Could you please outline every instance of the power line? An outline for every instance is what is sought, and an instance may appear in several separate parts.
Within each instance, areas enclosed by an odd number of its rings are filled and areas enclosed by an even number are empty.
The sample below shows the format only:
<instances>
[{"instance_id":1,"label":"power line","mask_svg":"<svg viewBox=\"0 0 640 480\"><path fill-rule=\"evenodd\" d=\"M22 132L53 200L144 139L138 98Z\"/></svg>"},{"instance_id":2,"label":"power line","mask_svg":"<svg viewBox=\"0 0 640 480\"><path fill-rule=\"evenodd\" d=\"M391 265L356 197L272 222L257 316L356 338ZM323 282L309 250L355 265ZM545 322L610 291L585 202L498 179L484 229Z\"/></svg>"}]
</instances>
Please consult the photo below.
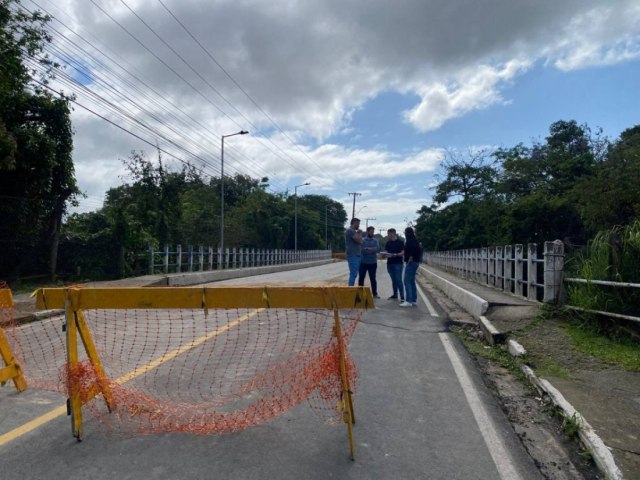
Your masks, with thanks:
<instances>
[{"instance_id":1,"label":"power line","mask_svg":"<svg viewBox=\"0 0 640 480\"><path fill-rule=\"evenodd\" d=\"M159 2L171 16L206 54L221 70L234 84L279 131L290 141L292 145L313 163L316 165L323 176L325 175L322 167L318 164L291 139L286 133L275 121L253 98L235 79L220 63L203 44L199 41L176 15L164 4L162 0L158 0Z\"/></svg>"},{"instance_id":2,"label":"power line","mask_svg":"<svg viewBox=\"0 0 640 480\"><path fill-rule=\"evenodd\" d=\"M206 96L182 75L162 59L141 41L117 20L93 0L88 0L95 6L106 16L136 42L141 46L168 69L208 103L218 110L219 112L230 120L240 129L245 128L229 115L225 111ZM143 22L146 27L169 48L193 71L203 79L194 69L147 24ZM261 141L259 137L255 137L257 141L267 148L269 148ZM213 87L209 83L205 81L212 89ZM274 155L279 156L271 150L270 150ZM296 165L289 165L296 168ZM221 95L214 89L218 95ZM278 157L286 161L288 160ZM142 21L140 17L136 16Z\"/></svg>"},{"instance_id":3,"label":"power line","mask_svg":"<svg viewBox=\"0 0 640 480\"><path fill-rule=\"evenodd\" d=\"M60 32L51 26L50 28L62 41L69 42L77 49L90 58L92 58L101 66L131 88L135 90L142 96L160 108L177 121L181 122L173 112L177 109L194 123L205 129L206 127L192 117L178 106L171 102L172 108L168 108L158 102L155 98L151 97L143 90L141 90L134 84L83 48L65 36ZM158 98L162 98L165 103L168 95L162 95L141 79L114 60L101 50L65 24L57 17L56 21L83 41L92 47L108 60L156 94ZM117 89L104 79L102 79L103 85L110 91L136 107L139 111L137 115L146 112L156 121L166 126L166 123L151 113L147 112L145 106L139 104L126 95L125 89ZM82 64L74 60L67 54L51 46L51 50L56 57L66 60L73 67L87 77L99 81L101 76L94 71L90 71ZM191 132L197 133L197 129L189 128L182 128L179 134L181 137L190 136ZM257 166L257 163L253 160L240 152L244 158ZM32 0L35 5L46 12L42 7ZM235 158L235 153L229 156L233 161ZM212 169L217 170L217 166L213 166L208 164ZM278 180L272 179L272 183L278 184ZM169 127L176 134L176 129L170 126ZM232 167L236 172L241 173L237 168ZM266 176L265 172L257 175ZM87 89L83 84L79 86ZM234 153L238 150L233 149ZM98 101L95 97L94 100Z\"/></svg>"}]
</instances>

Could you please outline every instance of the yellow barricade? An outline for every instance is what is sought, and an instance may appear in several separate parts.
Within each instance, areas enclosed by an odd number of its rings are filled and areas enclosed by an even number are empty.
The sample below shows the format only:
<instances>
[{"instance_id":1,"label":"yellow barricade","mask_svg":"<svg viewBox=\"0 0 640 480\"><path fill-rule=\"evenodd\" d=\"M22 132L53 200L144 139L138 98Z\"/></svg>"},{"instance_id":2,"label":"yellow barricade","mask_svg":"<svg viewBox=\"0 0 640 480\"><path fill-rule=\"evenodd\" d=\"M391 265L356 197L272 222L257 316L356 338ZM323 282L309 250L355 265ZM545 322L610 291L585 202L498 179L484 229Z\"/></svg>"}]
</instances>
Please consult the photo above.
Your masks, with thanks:
<instances>
[{"instance_id":1,"label":"yellow barricade","mask_svg":"<svg viewBox=\"0 0 640 480\"><path fill-rule=\"evenodd\" d=\"M14 301L10 290L6 288L0 288L0 355L6 367L0 368L0 384L4 385L8 380L12 380L18 392L25 390L27 385L19 365L15 358L8 340L3 328L6 324L13 321L13 315Z\"/></svg>"},{"instance_id":2,"label":"yellow barricade","mask_svg":"<svg viewBox=\"0 0 640 480\"><path fill-rule=\"evenodd\" d=\"M238 375L241 389L233 392L246 393L250 387L261 388L275 377L301 384L300 399L320 389L320 397L327 401L335 391L338 397L337 408L347 426L351 457L354 458L353 426L355 419L350 378L355 367L347 353L346 342L352 334L360 314L353 316L346 335L340 315L341 310L355 311L374 307L374 300L368 287L205 287L97 288L70 287L37 290L36 295L37 307L41 309L64 309L66 318L68 409L72 419L72 433L80 441L83 435L82 406L101 393L109 413L120 408L122 384L133 380L193 349L200 348L236 327L250 323L251 318L256 329L243 331L242 336L251 338L254 343L247 351L252 354L259 346L272 345L266 338L269 334L262 325L269 322L268 312L280 309L283 313L273 315L284 325L294 323L296 327L308 318L318 323L316 329L324 328L326 318L330 318L328 336L334 340L313 346L295 346L293 354L287 359L298 368L287 376L282 362L271 365L251 377L244 372ZM196 334L178 348L168 347L156 358L118 378L109 378L84 312L132 310L136 312L176 309L191 311L204 310L204 317L192 313L194 328L204 328L198 319L206 319L209 311L248 310L246 314L217 326L214 331ZM235 416L224 410L207 414L209 419L220 422L221 430L236 431L228 423L248 416L247 411L255 415L252 404ZM269 415L255 414L263 421L290 408L294 402L287 398L281 402L270 397ZM148 407L128 406L130 416L144 415L155 420L159 416ZM279 324L274 324L274 341L282 351L288 344L275 336L281 334ZM302 326L289 337L292 343L311 328ZM130 317L113 312L114 318L125 318L123 326L131 326ZM90 364L91 376L81 377L73 372L86 372L86 363ZM224 345L240 340L241 334L237 332ZM174 419L176 431L188 431ZM223 355L233 355L237 349L229 347ZM170 315L163 320L170 327L174 322ZM261 362L269 359L272 353L259 356ZM168 368L167 376L178 375ZM126 333L121 332L122 342L126 341ZM287 387L277 391L291 392ZM81 342L85 352L78 350ZM133 314L134 322L141 319ZM212 360L214 367L220 359ZM141 314L148 323L152 320ZM183 317L176 313L176 321Z\"/></svg>"}]
</instances>

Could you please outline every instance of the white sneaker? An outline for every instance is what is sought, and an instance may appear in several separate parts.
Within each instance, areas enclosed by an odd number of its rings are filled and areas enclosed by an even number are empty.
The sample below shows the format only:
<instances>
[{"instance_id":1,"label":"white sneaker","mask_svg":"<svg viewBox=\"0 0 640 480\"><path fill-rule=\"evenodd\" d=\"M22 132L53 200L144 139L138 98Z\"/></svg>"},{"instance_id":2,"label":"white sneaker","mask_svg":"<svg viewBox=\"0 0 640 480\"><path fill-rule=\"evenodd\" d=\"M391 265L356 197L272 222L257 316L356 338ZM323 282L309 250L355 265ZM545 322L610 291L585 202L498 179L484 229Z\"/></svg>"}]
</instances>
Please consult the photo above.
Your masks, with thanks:
<instances>
[{"instance_id":1,"label":"white sneaker","mask_svg":"<svg viewBox=\"0 0 640 480\"><path fill-rule=\"evenodd\" d=\"M401 307L412 307L413 305L414 304L405 301L401 303L398 305Z\"/></svg>"}]
</instances>

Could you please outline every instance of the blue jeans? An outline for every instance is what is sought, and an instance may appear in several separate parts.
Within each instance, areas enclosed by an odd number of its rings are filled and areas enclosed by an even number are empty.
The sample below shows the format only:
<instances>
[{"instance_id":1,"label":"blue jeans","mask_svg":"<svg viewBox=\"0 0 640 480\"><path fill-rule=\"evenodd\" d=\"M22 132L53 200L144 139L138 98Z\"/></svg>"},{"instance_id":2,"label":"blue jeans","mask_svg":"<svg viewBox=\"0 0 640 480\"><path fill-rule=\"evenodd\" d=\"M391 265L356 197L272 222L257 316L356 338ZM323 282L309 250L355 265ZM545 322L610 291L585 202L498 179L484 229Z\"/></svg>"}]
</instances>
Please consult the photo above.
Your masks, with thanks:
<instances>
[{"instance_id":1,"label":"blue jeans","mask_svg":"<svg viewBox=\"0 0 640 480\"><path fill-rule=\"evenodd\" d=\"M359 269L361 261L361 256L347 256L347 260L349 268L349 275L348 286L354 286L357 277L359 273Z\"/></svg>"},{"instance_id":2,"label":"blue jeans","mask_svg":"<svg viewBox=\"0 0 640 480\"><path fill-rule=\"evenodd\" d=\"M392 282L393 296L396 297L399 295L400 299L404 299L404 291L402 278L403 268L403 263L387 263L387 270Z\"/></svg>"},{"instance_id":3,"label":"blue jeans","mask_svg":"<svg viewBox=\"0 0 640 480\"><path fill-rule=\"evenodd\" d=\"M407 302L412 303L417 303L417 291L416 284L415 280L416 274L419 264L418 262L410 262L406 264L404 272L404 283L406 295L405 298Z\"/></svg>"}]
</instances>

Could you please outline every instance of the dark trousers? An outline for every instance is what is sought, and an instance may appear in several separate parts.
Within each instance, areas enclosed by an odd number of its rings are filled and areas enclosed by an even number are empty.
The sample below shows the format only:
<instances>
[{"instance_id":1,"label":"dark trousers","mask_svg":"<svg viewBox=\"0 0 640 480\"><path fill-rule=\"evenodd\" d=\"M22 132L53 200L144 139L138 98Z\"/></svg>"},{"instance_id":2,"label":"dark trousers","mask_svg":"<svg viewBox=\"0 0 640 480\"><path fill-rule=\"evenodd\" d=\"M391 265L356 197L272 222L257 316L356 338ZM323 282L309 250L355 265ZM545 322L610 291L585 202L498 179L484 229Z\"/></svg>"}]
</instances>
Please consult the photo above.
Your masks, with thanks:
<instances>
[{"instance_id":1,"label":"dark trousers","mask_svg":"<svg viewBox=\"0 0 640 480\"><path fill-rule=\"evenodd\" d=\"M369 273L369 277L371 285L372 293L374 296L377 295L377 281L376 279L377 263L369 264L361 263L359 269L359 274L358 285L363 286L367 272Z\"/></svg>"}]
</instances>

